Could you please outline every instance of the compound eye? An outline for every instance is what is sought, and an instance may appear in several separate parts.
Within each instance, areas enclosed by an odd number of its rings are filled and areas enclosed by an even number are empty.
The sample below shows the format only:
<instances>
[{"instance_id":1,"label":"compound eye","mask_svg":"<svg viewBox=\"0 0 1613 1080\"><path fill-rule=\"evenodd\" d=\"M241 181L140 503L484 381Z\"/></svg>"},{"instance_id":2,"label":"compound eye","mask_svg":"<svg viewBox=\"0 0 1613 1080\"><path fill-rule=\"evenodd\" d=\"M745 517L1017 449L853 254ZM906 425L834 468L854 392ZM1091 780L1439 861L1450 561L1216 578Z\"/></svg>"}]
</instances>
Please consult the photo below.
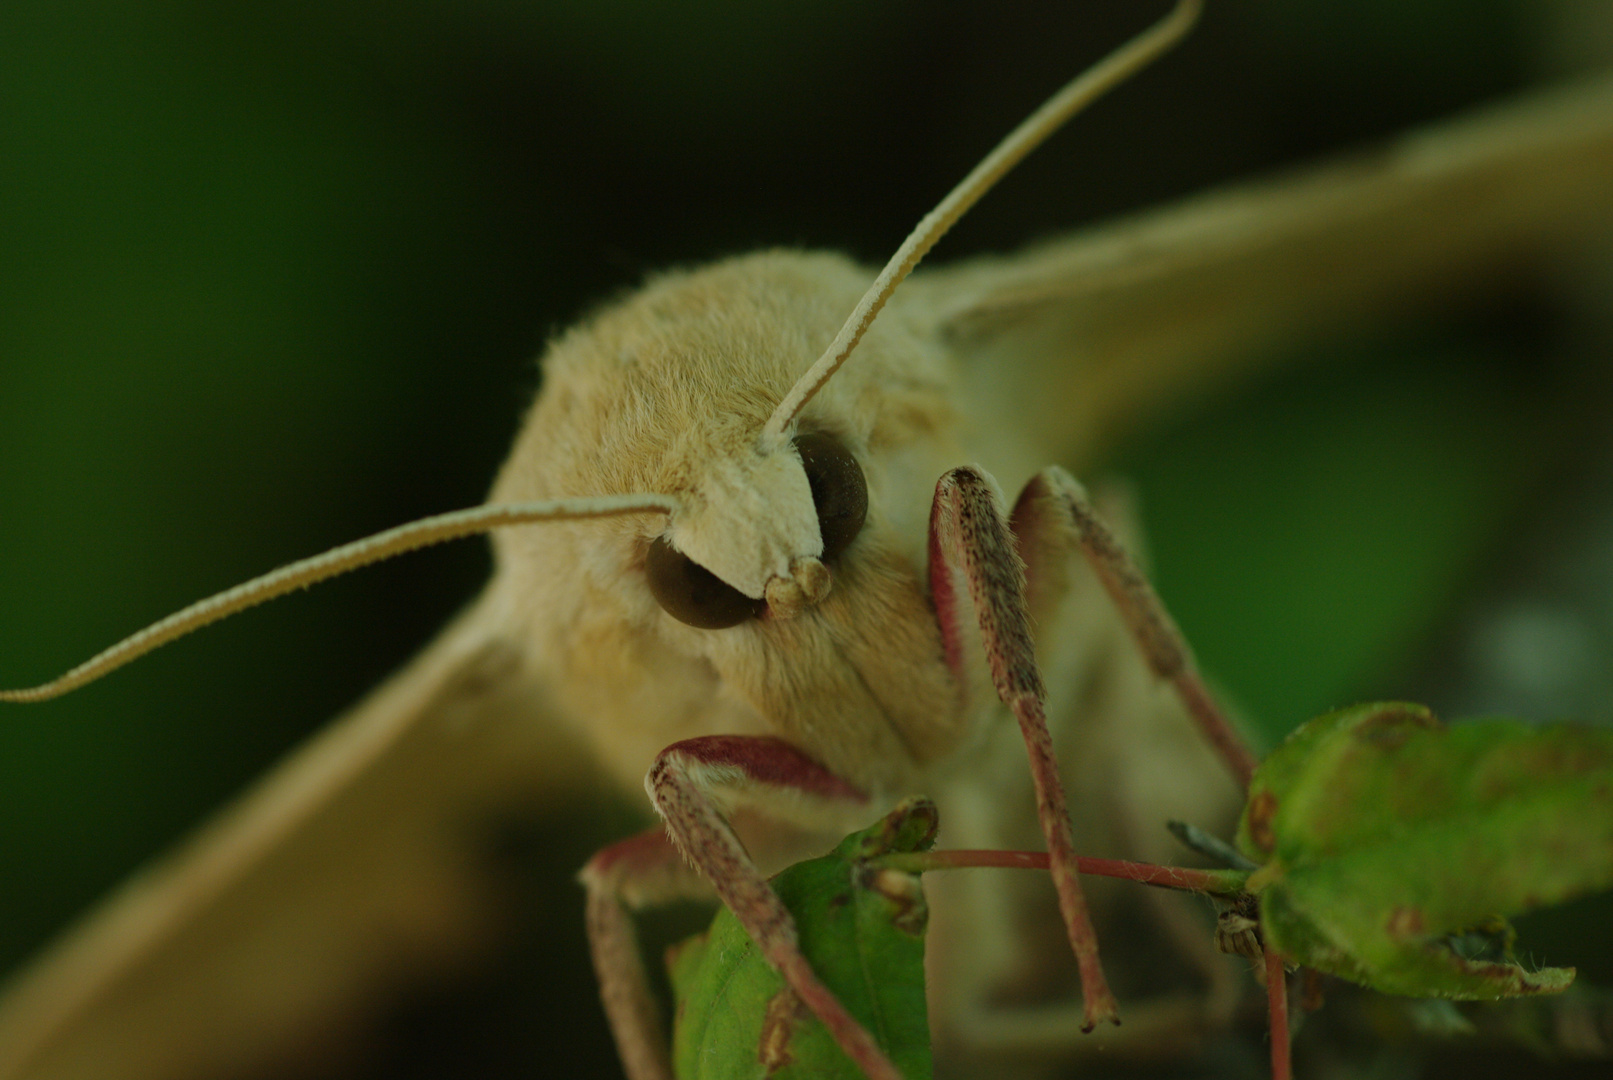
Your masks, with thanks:
<instances>
[{"instance_id":1,"label":"compound eye","mask_svg":"<svg viewBox=\"0 0 1613 1080\"><path fill-rule=\"evenodd\" d=\"M766 606L765 600L748 597L678 551L664 538L657 538L650 546L645 561L650 589L656 600L667 613L684 623L701 629L719 629L731 627L761 614Z\"/></svg>"},{"instance_id":2,"label":"compound eye","mask_svg":"<svg viewBox=\"0 0 1613 1080\"><path fill-rule=\"evenodd\" d=\"M855 457L838 439L823 433L807 433L795 437L794 445L801 458L818 517L824 551L822 558L825 563L831 563L846 549L859 533L866 519L868 499L864 475Z\"/></svg>"}]
</instances>

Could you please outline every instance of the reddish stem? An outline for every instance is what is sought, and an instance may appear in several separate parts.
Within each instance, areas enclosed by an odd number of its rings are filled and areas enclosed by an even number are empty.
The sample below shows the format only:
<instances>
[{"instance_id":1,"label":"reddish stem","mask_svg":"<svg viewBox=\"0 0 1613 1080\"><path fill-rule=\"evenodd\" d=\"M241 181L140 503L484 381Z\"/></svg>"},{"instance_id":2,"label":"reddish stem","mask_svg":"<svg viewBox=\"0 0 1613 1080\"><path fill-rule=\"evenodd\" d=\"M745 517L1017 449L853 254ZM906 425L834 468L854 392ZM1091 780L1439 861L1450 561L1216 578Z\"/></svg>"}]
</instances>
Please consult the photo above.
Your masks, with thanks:
<instances>
[{"instance_id":1,"label":"reddish stem","mask_svg":"<svg viewBox=\"0 0 1613 1080\"><path fill-rule=\"evenodd\" d=\"M1247 874L1240 871L1223 871L1169 867L1137 862L1077 856L1075 860L1079 873L1125 879L1160 887L1222 895L1233 895L1240 891ZM1050 856L1044 852L985 850L948 850L929 852L894 854L881 857L881 864L915 873L933 870L985 867L1047 870L1050 864Z\"/></svg>"},{"instance_id":2,"label":"reddish stem","mask_svg":"<svg viewBox=\"0 0 1613 1080\"><path fill-rule=\"evenodd\" d=\"M1288 999L1284 958L1268 947L1265 951L1265 969L1269 1009L1269 1022L1271 1046L1271 1080L1291 1080L1290 1044L1288 1018Z\"/></svg>"}]
</instances>

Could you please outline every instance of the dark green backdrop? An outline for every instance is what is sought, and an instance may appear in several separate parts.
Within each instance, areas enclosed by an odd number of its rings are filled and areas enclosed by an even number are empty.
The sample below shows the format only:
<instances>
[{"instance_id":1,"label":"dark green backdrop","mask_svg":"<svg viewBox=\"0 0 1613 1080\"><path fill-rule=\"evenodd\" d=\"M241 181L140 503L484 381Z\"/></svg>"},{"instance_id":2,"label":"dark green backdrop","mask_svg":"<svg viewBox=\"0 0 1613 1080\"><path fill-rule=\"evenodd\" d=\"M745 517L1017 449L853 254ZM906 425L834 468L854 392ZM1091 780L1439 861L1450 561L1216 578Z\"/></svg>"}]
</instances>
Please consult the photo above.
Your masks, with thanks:
<instances>
[{"instance_id":1,"label":"dark green backdrop","mask_svg":"<svg viewBox=\"0 0 1613 1080\"><path fill-rule=\"evenodd\" d=\"M880 262L922 212L1042 97L1167 4L804 0L757 4L483 0L241 4L11 0L0 8L0 686L38 682L168 610L282 562L409 518L478 501L537 382L533 359L547 334L654 268L777 243L835 247ZM1551 283L1529 282L1471 314L1321 347L1334 361L1192 409L1116 459L1140 484L1162 588L1208 665L1272 734L1329 705L1366 694L1424 695L1438 708L1609 716L1613 529L1598 336ZM16 963L89 902L404 658L475 588L486 559L476 542L372 570L209 631L57 704L0 713L0 970ZM937 258L993 249L1385 134L1611 55L1548 4L1519 0L1214 0L1194 40L1039 152L942 245ZM533 906L554 931L497 978L511 994L475 989L419 1002L397 1028L430 1027L431 1041L380 1045L363 1074L545 1076L609 1068L609 1052L581 959L580 900L568 872L608 830L579 818L533 825L512 847L549 853L524 872ZM1586 915L1577 930L1539 930L1608 978L1604 922Z\"/></svg>"}]
</instances>

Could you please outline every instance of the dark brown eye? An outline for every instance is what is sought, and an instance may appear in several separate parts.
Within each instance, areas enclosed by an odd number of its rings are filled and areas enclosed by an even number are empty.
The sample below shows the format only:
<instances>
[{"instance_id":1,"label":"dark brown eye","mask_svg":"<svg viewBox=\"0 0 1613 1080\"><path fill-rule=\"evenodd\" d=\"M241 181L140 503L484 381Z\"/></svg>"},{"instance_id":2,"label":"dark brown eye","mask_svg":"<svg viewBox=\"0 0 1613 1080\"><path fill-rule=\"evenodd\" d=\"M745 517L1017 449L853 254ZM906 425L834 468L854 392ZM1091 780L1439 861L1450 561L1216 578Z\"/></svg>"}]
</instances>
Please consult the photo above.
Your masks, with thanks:
<instances>
[{"instance_id":1,"label":"dark brown eye","mask_svg":"<svg viewBox=\"0 0 1613 1080\"><path fill-rule=\"evenodd\" d=\"M704 629L719 629L733 626L759 615L766 607L765 600L748 597L678 551L664 538L658 538L650 545L646 560L646 569L651 592L666 612L685 624Z\"/></svg>"},{"instance_id":2,"label":"dark brown eye","mask_svg":"<svg viewBox=\"0 0 1613 1080\"><path fill-rule=\"evenodd\" d=\"M807 433L798 436L793 442L801 458L819 520L824 562L829 564L842 553L859 533L866 519L868 500L864 475L854 456L838 439L824 433Z\"/></svg>"}]
</instances>

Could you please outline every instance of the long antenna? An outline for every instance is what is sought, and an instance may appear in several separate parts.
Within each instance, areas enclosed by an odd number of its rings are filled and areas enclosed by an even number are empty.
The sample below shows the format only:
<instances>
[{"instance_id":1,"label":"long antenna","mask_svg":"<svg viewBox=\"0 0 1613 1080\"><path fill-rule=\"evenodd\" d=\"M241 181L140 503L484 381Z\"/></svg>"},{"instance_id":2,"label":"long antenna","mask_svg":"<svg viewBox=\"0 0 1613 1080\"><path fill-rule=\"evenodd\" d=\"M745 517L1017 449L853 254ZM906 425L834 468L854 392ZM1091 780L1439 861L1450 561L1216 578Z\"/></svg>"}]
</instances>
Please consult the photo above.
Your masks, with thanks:
<instances>
[{"instance_id":1,"label":"long antenna","mask_svg":"<svg viewBox=\"0 0 1613 1080\"><path fill-rule=\"evenodd\" d=\"M648 512L672 514L680 506L672 496L647 494L606 496L475 507L416 520L287 565L192 604L109 647L51 682L25 689L0 690L0 702L39 702L61 696L201 627L290 592L409 551L507 526L562 520L575 520Z\"/></svg>"},{"instance_id":2,"label":"long antenna","mask_svg":"<svg viewBox=\"0 0 1613 1080\"><path fill-rule=\"evenodd\" d=\"M29 688L0 691L0 702L36 702L58 697L97 679L151 651L201 627L295 590L414 549L511 525L648 512L673 513L679 506L674 498L662 495L624 495L472 508L421 519L293 563L188 606L126 638L50 682ZM1201 0L1181 0L1167 17L1073 80L1014 130L920 222L897 250L819 360L799 379L772 414L760 435L764 445L782 439L783 431L847 359L894 290L942 236L1009 171L1073 115L1180 41L1197 20Z\"/></svg>"},{"instance_id":3,"label":"long antenna","mask_svg":"<svg viewBox=\"0 0 1613 1080\"><path fill-rule=\"evenodd\" d=\"M760 445L769 446L782 441L783 433L805 405L842 366L895 289L944 234L1009 171L1050 136L1074 114L1157 58L1180 40L1195 24L1201 9L1200 0L1180 0L1168 16L1070 82L1014 130L953 189L910 233L857 305L826 351L789 391L761 430Z\"/></svg>"}]
</instances>

